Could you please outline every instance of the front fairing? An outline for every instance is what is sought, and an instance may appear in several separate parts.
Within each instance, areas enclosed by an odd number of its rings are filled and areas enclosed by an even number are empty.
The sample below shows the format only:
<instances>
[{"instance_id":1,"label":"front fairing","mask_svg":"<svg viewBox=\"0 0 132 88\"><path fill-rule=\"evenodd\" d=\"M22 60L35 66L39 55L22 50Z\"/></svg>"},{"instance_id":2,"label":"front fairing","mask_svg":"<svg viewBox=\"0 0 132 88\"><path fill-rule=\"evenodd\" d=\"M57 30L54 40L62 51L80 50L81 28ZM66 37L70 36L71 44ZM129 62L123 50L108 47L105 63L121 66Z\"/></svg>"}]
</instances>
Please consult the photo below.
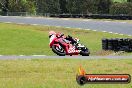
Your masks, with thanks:
<instances>
[{"instance_id":1,"label":"front fairing","mask_svg":"<svg viewBox=\"0 0 132 88\"><path fill-rule=\"evenodd\" d=\"M52 35L48 38L50 38L50 44L49 42L50 47L50 49L56 40L57 42L57 39L55 35Z\"/></svg>"}]
</instances>

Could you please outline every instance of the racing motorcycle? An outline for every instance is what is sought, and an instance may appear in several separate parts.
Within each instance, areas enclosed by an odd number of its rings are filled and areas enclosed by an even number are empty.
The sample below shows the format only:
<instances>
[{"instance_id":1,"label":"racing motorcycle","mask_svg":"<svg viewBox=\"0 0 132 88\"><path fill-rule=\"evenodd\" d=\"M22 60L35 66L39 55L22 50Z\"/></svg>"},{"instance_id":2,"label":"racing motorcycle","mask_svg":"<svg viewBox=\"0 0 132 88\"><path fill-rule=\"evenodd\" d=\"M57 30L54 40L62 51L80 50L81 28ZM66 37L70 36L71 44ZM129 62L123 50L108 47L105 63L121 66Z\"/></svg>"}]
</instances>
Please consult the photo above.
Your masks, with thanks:
<instances>
[{"instance_id":1,"label":"racing motorcycle","mask_svg":"<svg viewBox=\"0 0 132 88\"><path fill-rule=\"evenodd\" d=\"M51 49L52 47L52 51L58 55L60 56L71 55L69 56L75 55L79 55L79 54L83 56L89 56L90 52L88 48L80 43L79 42L80 40L79 39L75 39L77 43L75 44L71 44L71 42L62 37L63 36L65 35L63 33L61 36L57 37L56 38L56 34L53 34L49 36L50 40L50 44L49 45Z\"/></svg>"}]
</instances>

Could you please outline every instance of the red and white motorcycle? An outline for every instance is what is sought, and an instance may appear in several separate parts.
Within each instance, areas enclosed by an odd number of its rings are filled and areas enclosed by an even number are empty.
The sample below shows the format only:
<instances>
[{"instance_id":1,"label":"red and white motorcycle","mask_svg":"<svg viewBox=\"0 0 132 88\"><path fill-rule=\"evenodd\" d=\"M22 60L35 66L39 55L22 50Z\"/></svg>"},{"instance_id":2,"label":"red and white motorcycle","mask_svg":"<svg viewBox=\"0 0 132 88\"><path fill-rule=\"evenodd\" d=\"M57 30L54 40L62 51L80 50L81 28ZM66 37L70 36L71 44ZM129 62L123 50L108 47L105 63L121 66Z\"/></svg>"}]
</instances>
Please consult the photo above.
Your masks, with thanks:
<instances>
[{"instance_id":1,"label":"red and white motorcycle","mask_svg":"<svg viewBox=\"0 0 132 88\"><path fill-rule=\"evenodd\" d=\"M71 55L69 56L75 55L79 55L79 54L83 56L89 56L90 52L88 48L83 45L79 43L79 39L76 39L77 44L75 45L71 44L70 41L66 40L63 36L65 35L63 34L58 37L57 37L55 32L54 31L50 31L49 37L50 39L50 44L49 45L51 49L52 47L52 51L58 55L60 56Z\"/></svg>"}]
</instances>

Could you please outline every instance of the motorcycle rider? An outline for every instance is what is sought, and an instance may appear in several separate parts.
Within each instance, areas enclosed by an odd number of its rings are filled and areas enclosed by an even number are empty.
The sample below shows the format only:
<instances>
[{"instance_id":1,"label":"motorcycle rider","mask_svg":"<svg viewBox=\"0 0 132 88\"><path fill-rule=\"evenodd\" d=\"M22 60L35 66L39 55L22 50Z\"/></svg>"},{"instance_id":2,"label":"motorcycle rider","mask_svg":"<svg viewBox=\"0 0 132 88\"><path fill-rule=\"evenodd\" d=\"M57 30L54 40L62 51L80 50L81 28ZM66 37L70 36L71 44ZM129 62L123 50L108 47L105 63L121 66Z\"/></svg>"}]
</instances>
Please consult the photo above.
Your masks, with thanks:
<instances>
[{"instance_id":1,"label":"motorcycle rider","mask_svg":"<svg viewBox=\"0 0 132 88\"><path fill-rule=\"evenodd\" d=\"M69 36L64 36L64 34L62 33L57 33L53 31L50 31L49 33L50 43L52 41L54 37L61 38L63 38L69 41L71 41L71 44L76 45L77 43L77 41L73 38L71 37L73 36L67 35Z\"/></svg>"}]
</instances>

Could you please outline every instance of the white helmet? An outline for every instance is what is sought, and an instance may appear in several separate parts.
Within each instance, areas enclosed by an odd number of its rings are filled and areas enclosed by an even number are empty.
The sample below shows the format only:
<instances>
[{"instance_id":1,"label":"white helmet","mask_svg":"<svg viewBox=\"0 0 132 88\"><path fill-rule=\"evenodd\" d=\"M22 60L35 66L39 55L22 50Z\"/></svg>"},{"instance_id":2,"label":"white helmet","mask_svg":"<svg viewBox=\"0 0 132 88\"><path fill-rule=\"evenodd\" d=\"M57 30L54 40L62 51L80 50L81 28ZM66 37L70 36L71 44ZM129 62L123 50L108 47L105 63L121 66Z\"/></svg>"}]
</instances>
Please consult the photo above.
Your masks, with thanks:
<instances>
[{"instance_id":1,"label":"white helmet","mask_svg":"<svg viewBox=\"0 0 132 88\"><path fill-rule=\"evenodd\" d=\"M56 32L52 31L51 32L50 30L49 35L56 35Z\"/></svg>"}]
</instances>

